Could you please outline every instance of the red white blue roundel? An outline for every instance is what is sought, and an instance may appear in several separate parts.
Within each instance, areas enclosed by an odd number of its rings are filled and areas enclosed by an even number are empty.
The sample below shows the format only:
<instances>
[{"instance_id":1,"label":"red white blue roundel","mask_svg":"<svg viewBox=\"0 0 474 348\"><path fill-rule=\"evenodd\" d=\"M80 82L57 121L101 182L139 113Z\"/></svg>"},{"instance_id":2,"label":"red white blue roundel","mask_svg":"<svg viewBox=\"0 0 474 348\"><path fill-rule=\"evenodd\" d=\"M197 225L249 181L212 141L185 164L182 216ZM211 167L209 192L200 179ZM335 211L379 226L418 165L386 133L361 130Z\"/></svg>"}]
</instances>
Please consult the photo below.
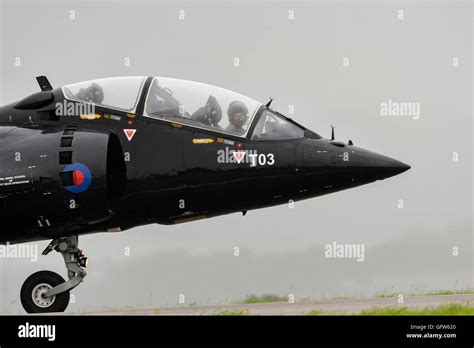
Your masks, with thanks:
<instances>
[{"instance_id":1,"label":"red white blue roundel","mask_svg":"<svg viewBox=\"0 0 474 348\"><path fill-rule=\"evenodd\" d=\"M84 191L88 189L91 183L92 178L92 174L87 166L81 163L75 163L65 167L63 171L66 172L72 172L72 183L73 185L65 187L69 192L75 193L79 193Z\"/></svg>"}]
</instances>

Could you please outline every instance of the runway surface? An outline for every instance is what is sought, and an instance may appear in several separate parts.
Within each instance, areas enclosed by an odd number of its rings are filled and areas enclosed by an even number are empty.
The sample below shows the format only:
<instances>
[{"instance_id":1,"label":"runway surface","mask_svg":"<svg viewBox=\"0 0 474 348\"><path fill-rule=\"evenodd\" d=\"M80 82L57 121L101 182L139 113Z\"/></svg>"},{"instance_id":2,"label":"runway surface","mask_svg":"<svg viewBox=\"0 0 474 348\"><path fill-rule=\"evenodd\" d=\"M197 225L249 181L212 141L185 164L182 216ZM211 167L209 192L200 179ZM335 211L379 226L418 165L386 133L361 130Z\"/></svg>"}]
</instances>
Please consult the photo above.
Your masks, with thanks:
<instances>
[{"instance_id":1,"label":"runway surface","mask_svg":"<svg viewBox=\"0 0 474 348\"><path fill-rule=\"evenodd\" d=\"M445 304L453 303L474 305L474 294L457 294L455 295L406 296L405 295L403 303L399 303L397 297L385 298L343 299L337 299L313 301L304 301L292 303L282 302L254 304L240 304L205 306L184 306L161 308L153 308L99 311L80 313L65 313L68 314L107 315L216 315L225 314L225 312L233 313L243 311L248 315L301 315L313 311L321 311L325 314L356 314L363 310L369 309L373 307L404 307L413 308L434 307Z\"/></svg>"}]
</instances>

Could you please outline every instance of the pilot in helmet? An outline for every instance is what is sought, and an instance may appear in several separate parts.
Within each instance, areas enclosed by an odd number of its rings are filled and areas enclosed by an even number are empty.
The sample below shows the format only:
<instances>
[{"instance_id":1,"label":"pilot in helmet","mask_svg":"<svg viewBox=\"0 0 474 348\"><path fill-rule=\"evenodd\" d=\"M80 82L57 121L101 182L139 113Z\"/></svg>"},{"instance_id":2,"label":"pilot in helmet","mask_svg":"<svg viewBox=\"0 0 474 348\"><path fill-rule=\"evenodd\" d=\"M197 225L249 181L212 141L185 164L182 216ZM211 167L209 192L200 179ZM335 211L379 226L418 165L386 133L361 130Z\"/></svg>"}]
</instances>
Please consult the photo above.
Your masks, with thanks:
<instances>
[{"instance_id":1,"label":"pilot in helmet","mask_svg":"<svg viewBox=\"0 0 474 348\"><path fill-rule=\"evenodd\" d=\"M229 107L227 112L229 120L229 124L226 128L226 132L237 134L241 134L245 133L245 129L243 127L246 123L248 119L248 110L246 106L243 102L239 101L234 101L229 104Z\"/></svg>"},{"instance_id":2,"label":"pilot in helmet","mask_svg":"<svg viewBox=\"0 0 474 348\"><path fill-rule=\"evenodd\" d=\"M103 90L101 86L95 82L92 83L92 84L85 88L81 88L78 93L75 94L75 98L79 99L80 100L97 104L99 104L103 102L104 96Z\"/></svg>"},{"instance_id":3,"label":"pilot in helmet","mask_svg":"<svg viewBox=\"0 0 474 348\"><path fill-rule=\"evenodd\" d=\"M206 105L200 108L192 114L191 118L200 122L204 124L215 128L222 129L218 124L222 118L222 111L217 100L214 96L210 95L206 103Z\"/></svg>"}]
</instances>

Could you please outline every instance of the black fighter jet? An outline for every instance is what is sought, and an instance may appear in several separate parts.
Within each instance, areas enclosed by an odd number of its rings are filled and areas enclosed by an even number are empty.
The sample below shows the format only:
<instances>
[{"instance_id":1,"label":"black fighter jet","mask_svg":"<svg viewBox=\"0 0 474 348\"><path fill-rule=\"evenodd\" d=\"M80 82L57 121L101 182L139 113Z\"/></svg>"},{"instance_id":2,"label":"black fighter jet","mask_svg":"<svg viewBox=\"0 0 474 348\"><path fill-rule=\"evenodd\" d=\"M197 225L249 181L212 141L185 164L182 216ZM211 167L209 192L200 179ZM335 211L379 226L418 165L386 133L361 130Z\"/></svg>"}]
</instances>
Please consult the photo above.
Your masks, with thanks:
<instances>
[{"instance_id":1,"label":"black fighter jet","mask_svg":"<svg viewBox=\"0 0 474 348\"><path fill-rule=\"evenodd\" d=\"M68 272L68 281L51 271L40 271L30 276L21 287L21 302L28 313L65 311L69 301L69 292L81 283L86 274L87 259L78 247L78 235L101 232L119 232L138 226L155 223L169 225L238 212L245 215L247 211L319 196L381 180L404 172L411 167L399 161L334 139L334 129L330 140L324 138L271 108L243 95L207 84L169 78L133 76L101 79L73 84L53 89L45 76L36 78L42 91L0 108L0 245L51 239L43 255L55 250L63 256Z\"/></svg>"}]
</instances>

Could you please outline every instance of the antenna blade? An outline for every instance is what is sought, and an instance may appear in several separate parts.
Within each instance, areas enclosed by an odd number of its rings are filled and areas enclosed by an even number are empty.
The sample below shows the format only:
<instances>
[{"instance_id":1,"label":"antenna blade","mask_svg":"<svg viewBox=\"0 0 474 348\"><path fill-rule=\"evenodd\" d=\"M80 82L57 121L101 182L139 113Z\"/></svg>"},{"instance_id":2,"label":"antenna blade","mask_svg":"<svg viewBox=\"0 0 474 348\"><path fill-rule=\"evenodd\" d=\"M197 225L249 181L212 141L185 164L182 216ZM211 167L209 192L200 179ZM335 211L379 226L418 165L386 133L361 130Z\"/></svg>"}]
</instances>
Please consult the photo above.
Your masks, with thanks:
<instances>
[{"instance_id":1,"label":"antenna blade","mask_svg":"<svg viewBox=\"0 0 474 348\"><path fill-rule=\"evenodd\" d=\"M46 76L39 76L37 77L36 78L38 83L42 91L49 91L53 90L53 88L48 80Z\"/></svg>"}]
</instances>

